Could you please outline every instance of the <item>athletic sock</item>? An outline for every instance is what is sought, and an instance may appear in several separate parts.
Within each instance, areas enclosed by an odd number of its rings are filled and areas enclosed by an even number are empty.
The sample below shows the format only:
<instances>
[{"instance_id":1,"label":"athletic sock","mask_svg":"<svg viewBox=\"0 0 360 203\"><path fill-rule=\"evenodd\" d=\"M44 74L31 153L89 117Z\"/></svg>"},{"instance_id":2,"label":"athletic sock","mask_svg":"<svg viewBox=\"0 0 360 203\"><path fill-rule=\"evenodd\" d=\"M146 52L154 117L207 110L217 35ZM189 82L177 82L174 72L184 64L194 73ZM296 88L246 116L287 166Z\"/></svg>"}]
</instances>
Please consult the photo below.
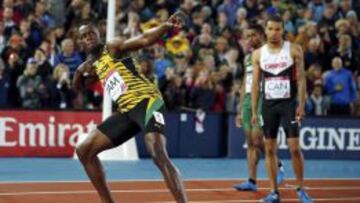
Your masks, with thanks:
<instances>
[{"instance_id":1,"label":"athletic sock","mask_svg":"<svg viewBox=\"0 0 360 203\"><path fill-rule=\"evenodd\" d=\"M255 186L256 184L256 180L255 180L251 178L249 178L248 181L254 184Z\"/></svg>"}]
</instances>

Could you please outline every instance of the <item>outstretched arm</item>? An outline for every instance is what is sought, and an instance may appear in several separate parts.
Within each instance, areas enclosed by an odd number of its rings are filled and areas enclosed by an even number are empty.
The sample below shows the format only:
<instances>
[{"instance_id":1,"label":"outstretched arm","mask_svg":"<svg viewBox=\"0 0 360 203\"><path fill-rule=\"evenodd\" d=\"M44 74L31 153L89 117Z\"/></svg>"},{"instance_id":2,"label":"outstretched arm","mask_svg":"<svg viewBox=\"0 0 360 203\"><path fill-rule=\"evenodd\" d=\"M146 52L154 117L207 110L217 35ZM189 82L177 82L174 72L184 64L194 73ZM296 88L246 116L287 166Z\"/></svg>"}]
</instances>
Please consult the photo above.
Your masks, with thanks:
<instances>
[{"instance_id":1,"label":"outstretched arm","mask_svg":"<svg viewBox=\"0 0 360 203\"><path fill-rule=\"evenodd\" d=\"M179 11L174 14L164 23L143 33L144 34L125 40L118 40L110 41L107 46L112 53L122 53L131 51L135 51L137 50L151 45L158 41L164 34L171 30L175 28L180 28L184 25L185 21L185 17L186 17L184 13L180 11Z\"/></svg>"}]
</instances>

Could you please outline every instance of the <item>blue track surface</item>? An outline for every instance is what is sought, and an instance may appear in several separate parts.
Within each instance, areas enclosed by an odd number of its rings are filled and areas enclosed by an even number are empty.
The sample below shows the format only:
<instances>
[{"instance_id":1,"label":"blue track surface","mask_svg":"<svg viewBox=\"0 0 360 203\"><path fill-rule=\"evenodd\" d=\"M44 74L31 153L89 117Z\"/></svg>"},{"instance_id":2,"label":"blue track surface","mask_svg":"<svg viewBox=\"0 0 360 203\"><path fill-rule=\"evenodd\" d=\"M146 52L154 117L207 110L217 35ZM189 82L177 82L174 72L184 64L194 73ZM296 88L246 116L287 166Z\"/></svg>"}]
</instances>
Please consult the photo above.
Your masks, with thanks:
<instances>
[{"instance_id":1,"label":"blue track surface","mask_svg":"<svg viewBox=\"0 0 360 203\"><path fill-rule=\"evenodd\" d=\"M66 159L31 158L0 158L0 181L67 181L88 180L78 160ZM181 171L184 179L230 179L247 178L247 166L245 160L235 159L174 159L174 162ZM139 161L108 161L104 162L105 169L109 180L148 179L162 179L161 175L153 164L151 160L147 159L143 159ZM339 161L309 160L305 162L305 178L360 178L360 161ZM290 160L284 160L284 164L286 171L286 178L294 178ZM266 173L263 160L259 162L258 171L258 178L266 178Z\"/></svg>"}]
</instances>

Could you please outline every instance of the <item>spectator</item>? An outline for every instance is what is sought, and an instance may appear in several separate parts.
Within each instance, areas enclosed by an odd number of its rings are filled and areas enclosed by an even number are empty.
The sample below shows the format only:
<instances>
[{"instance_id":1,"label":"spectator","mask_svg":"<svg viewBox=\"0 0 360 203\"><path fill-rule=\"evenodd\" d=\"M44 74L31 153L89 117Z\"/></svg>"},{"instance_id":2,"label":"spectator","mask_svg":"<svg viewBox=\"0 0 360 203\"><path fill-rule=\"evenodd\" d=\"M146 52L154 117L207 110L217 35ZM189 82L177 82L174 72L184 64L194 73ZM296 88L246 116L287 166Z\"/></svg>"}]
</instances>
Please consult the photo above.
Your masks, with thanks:
<instances>
[{"instance_id":1,"label":"spectator","mask_svg":"<svg viewBox=\"0 0 360 203\"><path fill-rule=\"evenodd\" d=\"M27 46L32 47L36 47L39 45L37 44L39 40L40 39L36 38L36 33L33 33L31 29L31 24L29 20L25 19L23 19L20 23L20 33L21 35L24 39Z\"/></svg>"},{"instance_id":2,"label":"spectator","mask_svg":"<svg viewBox=\"0 0 360 203\"><path fill-rule=\"evenodd\" d=\"M357 15L355 11L352 10L348 12L346 16L346 19L349 23L350 27L350 31L351 35L355 37L359 37L360 31L360 26ZM359 43L357 47L360 47Z\"/></svg>"},{"instance_id":3,"label":"spectator","mask_svg":"<svg viewBox=\"0 0 360 203\"><path fill-rule=\"evenodd\" d=\"M208 6L204 5L201 9L201 13L203 17L205 22L209 22L210 24L214 24L214 20L213 20L212 16L214 12L212 8L211 9L210 5L206 5ZM206 1L201 2L203 3ZM209 4L209 2L207 3Z\"/></svg>"},{"instance_id":4,"label":"spectator","mask_svg":"<svg viewBox=\"0 0 360 203\"><path fill-rule=\"evenodd\" d=\"M37 70L38 75L43 79L41 80L45 82L43 83L47 83L47 82L50 78L53 72L53 68L50 63L49 63L45 54L47 54L42 50L44 49L38 48L35 52L34 57L38 64L38 72Z\"/></svg>"},{"instance_id":5,"label":"spectator","mask_svg":"<svg viewBox=\"0 0 360 203\"><path fill-rule=\"evenodd\" d=\"M51 28L55 27L55 22L53 18L48 14L47 9L47 1L43 0L39 0L35 2L34 19L40 27L46 27Z\"/></svg>"},{"instance_id":6,"label":"spectator","mask_svg":"<svg viewBox=\"0 0 360 203\"><path fill-rule=\"evenodd\" d=\"M159 82L159 87L161 90L163 86L165 81L163 80L166 80L165 73L168 68L172 68L173 64L172 63L169 59L165 57L165 50L163 46L157 45L156 44L154 52L155 53L154 68L154 72Z\"/></svg>"},{"instance_id":7,"label":"spectator","mask_svg":"<svg viewBox=\"0 0 360 203\"><path fill-rule=\"evenodd\" d=\"M5 32L4 22L2 21L0 21L0 53L2 53L4 48L5 48L6 43Z\"/></svg>"},{"instance_id":8,"label":"spectator","mask_svg":"<svg viewBox=\"0 0 360 203\"><path fill-rule=\"evenodd\" d=\"M247 12L247 19L252 19L256 17L260 14L260 10L257 3L257 0L244 0L242 5L245 9Z\"/></svg>"},{"instance_id":9,"label":"spectator","mask_svg":"<svg viewBox=\"0 0 360 203\"><path fill-rule=\"evenodd\" d=\"M204 25L205 21L203 14L197 11L191 14L191 16L192 24L190 30L191 35L195 35L195 36L199 34L200 32L201 34L202 25Z\"/></svg>"},{"instance_id":10,"label":"spectator","mask_svg":"<svg viewBox=\"0 0 360 203\"><path fill-rule=\"evenodd\" d=\"M76 16L74 20L74 24L75 26L79 26L85 24L93 22L95 20L95 16L92 11L90 2L85 2L81 9L81 10Z\"/></svg>"},{"instance_id":11,"label":"spectator","mask_svg":"<svg viewBox=\"0 0 360 203\"><path fill-rule=\"evenodd\" d=\"M327 112L330 104L330 100L329 97L323 95L323 86L321 82L317 82L314 86L314 87L309 98L307 99L306 104L306 109L307 115L323 116L327 115Z\"/></svg>"},{"instance_id":12,"label":"spectator","mask_svg":"<svg viewBox=\"0 0 360 203\"><path fill-rule=\"evenodd\" d=\"M317 24L314 22L309 22L301 29L299 29L299 33L295 39L295 43L296 43L300 44L303 48L305 50L309 49L308 48L310 39L314 38L318 38L320 37L317 32Z\"/></svg>"},{"instance_id":13,"label":"spectator","mask_svg":"<svg viewBox=\"0 0 360 203\"><path fill-rule=\"evenodd\" d=\"M155 84L156 83L158 82L155 79L156 77L153 70L153 66L151 60L147 59L143 59L139 61L140 65L140 71L144 76L145 74L145 77Z\"/></svg>"},{"instance_id":14,"label":"spectator","mask_svg":"<svg viewBox=\"0 0 360 203\"><path fill-rule=\"evenodd\" d=\"M1 59L0 64L0 108L9 107L10 105L9 101L8 96L10 92L9 91L11 80L10 76L7 71L6 73L4 62Z\"/></svg>"},{"instance_id":15,"label":"spectator","mask_svg":"<svg viewBox=\"0 0 360 203\"><path fill-rule=\"evenodd\" d=\"M219 37L216 39L215 46L215 56L216 64L218 65L222 63L226 63L226 53L229 47L228 42L225 38L221 37Z\"/></svg>"},{"instance_id":16,"label":"spectator","mask_svg":"<svg viewBox=\"0 0 360 203\"><path fill-rule=\"evenodd\" d=\"M75 49L73 40L69 38L65 39L64 39L61 44L62 51L56 56L55 61L55 66L59 64L59 63L63 63L67 65L69 67L70 73L70 78L72 78L73 74L74 74L76 69L83 61L82 57L80 55Z\"/></svg>"},{"instance_id":17,"label":"spectator","mask_svg":"<svg viewBox=\"0 0 360 203\"><path fill-rule=\"evenodd\" d=\"M183 85L182 79L181 77L174 74L172 78L170 80L163 92L164 96L164 100L166 104L168 110L172 111L173 110L180 110L180 107L182 107L186 105L186 90Z\"/></svg>"},{"instance_id":18,"label":"spectator","mask_svg":"<svg viewBox=\"0 0 360 203\"><path fill-rule=\"evenodd\" d=\"M193 67L188 67L185 71L183 82L183 83L185 90L186 96L185 94L186 106L191 106L190 93L191 93L193 88L194 88L195 82L195 72Z\"/></svg>"},{"instance_id":19,"label":"spectator","mask_svg":"<svg viewBox=\"0 0 360 203\"><path fill-rule=\"evenodd\" d=\"M10 54L16 52L20 59L26 61L27 58L33 54L33 50L29 49L27 45L21 35L17 34L13 34L10 38L2 53L2 57L4 60L8 59L8 58Z\"/></svg>"},{"instance_id":20,"label":"spectator","mask_svg":"<svg viewBox=\"0 0 360 203\"><path fill-rule=\"evenodd\" d=\"M358 76L357 79L357 98L358 98L355 103L354 106L354 116L360 117L360 98L359 100L360 96L360 76Z\"/></svg>"},{"instance_id":21,"label":"spectator","mask_svg":"<svg viewBox=\"0 0 360 203\"><path fill-rule=\"evenodd\" d=\"M243 68L241 63L239 63L240 59L239 57L239 53L238 49L232 48L229 50L228 50L225 57L227 66L229 67L229 71L232 79L240 79L243 72Z\"/></svg>"},{"instance_id":22,"label":"spectator","mask_svg":"<svg viewBox=\"0 0 360 203\"><path fill-rule=\"evenodd\" d=\"M24 70L21 58L20 58L16 52L12 52L5 61L6 70L9 75L10 79L9 93L11 93L8 95L9 105L12 107L18 107L21 105L19 91L17 85L17 81L19 76L23 74Z\"/></svg>"},{"instance_id":23,"label":"spectator","mask_svg":"<svg viewBox=\"0 0 360 203\"><path fill-rule=\"evenodd\" d=\"M188 59L186 55L184 54L178 54L173 57L175 72L178 75L183 76L186 72L186 71L189 66Z\"/></svg>"},{"instance_id":24,"label":"spectator","mask_svg":"<svg viewBox=\"0 0 360 203\"><path fill-rule=\"evenodd\" d=\"M237 11L236 16L236 23L234 27L235 27L235 29L239 30L243 30L247 28L248 26L248 22L246 18L247 16L247 11L244 7L240 7Z\"/></svg>"},{"instance_id":25,"label":"spectator","mask_svg":"<svg viewBox=\"0 0 360 203\"><path fill-rule=\"evenodd\" d=\"M77 18L76 17L79 13L84 5L85 5L86 1L82 0L71 0L69 4L67 4L66 11L64 12L66 17L65 23L64 26L65 30L69 30L73 25L74 24L73 19Z\"/></svg>"},{"instance_id":26,"label":"spectator","mask_svg":"<svg viewBox=\"0 0 360 203\"><path fill-rule=\"evenodd\" d=\"M292 21L292 15L290 11L288 10L286 10L283 15L282 18L283 16L284 25L284 29L287 34L289 38L293 38L295 34L296 30L294 23Z\"/></svg>"},{"instance_id":27,"label":"spectator","mask_svg":"<svg viewBox=\"0 0 360 203\"><path fill-rule=\"evenodd\" d=\"M137 13L131 12L129 12L128 15L128 20L127 27L124 29L122 34L128 37L133 37L139 35L141 33L140 30L140 19Z\"/></svg>"},{"instance_id":28,"label":"spectator","mask_svg":"<svg viewBox=\"0 0 360 203\"><path fill-rule=\"evenodd\" d=\"M236 113L239 111L237 111L239 107L240 97L240 86L241 82L239 81L235 81L232 87L230 92L227 94L226 101L226 111L230 113Z\"/></svg>"},{"instance_id":29,"label":"spectator","mask_svg":"<svg viewBox=\"0 0 360 203\"><path fill-rule=\"evenodd\" d=\"M204 23L201 28L201 34L197 36L194 38L191 46L194 53L194 57L197 57L197 55L200 49L203 48L211 48L213 47L212 32L212 28L210 24L206 23Z\"/></svg>"},{"instance_id":30,"label":"spectator","mask_svg":"<svg viewBox=\"0 0 360 203\"><path fill-rule=\"evenodd\" d=\"M0 11L0 20L3 20L4 22L3 15L7 15L8 14L4 14L6 8L11 8L11 18L16 25L19 25L20 22L24 16L22 15L27 13L22 13L22 11L19 6L16 6L14 0L3 0L2 3L2 7Z\"/></svg>"},{"instance_id":31,"label":"spectator","mask_svg":"<svg viewBox=\"0 0 360 203\"><path fill-rule=\"evenodd\" d=\"M343 66L347 69L353 72L354 75L357 75L359 71L358 65L360 61L359 60L359 53L358 53L353 49L351 36L347 34L343 34L339 36L339 44L337 47L333 47L333 48L329 53L329 57L332 58L336 56L338 56L342 59L343 63Z\"/></svg>"},{"instance_id":32,"label":"spectator","mask_svg":"<svg viewBox=\"0 0 360 203\"><path fill-rule=\"evenodd\" d=\"M4 33L7 40L18 28L16 23L13 19L13 7L5 7L3 10L2 16L2 20L4 23L5 29Z\"/></svg>"},{"instance_id":33,"label":"spectator","mask_svg":"<svg viewBox=\"0 0 360 203\"><path fill-rule=\"evenodd\" d=\"M200 35L195 38L192 45L191 45L194 55L192 56L196 59L199 59L204 52L206 52L210 54L214 54L214 50L213 49L214 45L213 43L213 39L210 33L206 32L202 32ZM202 50L204 51L201 51Z\"/></svg>"},{"instance_id":34,"label":"spectator","mask_svg":"<svg viewBox=\"0 0 360 203\"><path fill-rule=\"evenodd\" d=\"M211 79L214 85L214 89L215 97L214 103L211 109L212 111L219 112L223 112L225 109L226 101L225 103L226 97L226 93L230 90L232 83L231 77L229 71L228 65L222 64L217 72L212 72Z\"/></svg>"},{"instance_id":35,"label":"spectator","mask_svg":"<svg viewBox=\"0 0 360 203\"><path fill-rule=\"evenodd\" d=\"M190 95L191 107L198 109L201 109L205 111L210 111L213 106L215 102L215 98L214 85L209 76L209 71L205 69L204 69L199 72L198 76L195 81L194 87L191 91Z\"/></svg>"},{"instance_id":36,"label":"spectator","mask_svg":"<svg viewBox=\"0 0 360 203\"><path fill-rule=\"evenodd\" d=\"M217 16L217 24L215 28L214 33L216 35L220 35L222 34L224 30L229 28L228 19L228 17L226 13L224 12L219 12Z\"/></svg>"},{"instance_id":37,"label":"spectator","mask_svg":"<svg viewBox=\"0 0 360 203\"><path fill-rule=\"evenodd\" d=\"M323 49L320 37L316 37L318 38L311 38L309 41L308 48L305 50L304 55L305 67L306 71L312 64L320 64L320 66L323 66L325 57L324 59Z\"/></svg>"},{"instance_id":38,"label":"spectator","mask_svg":"<svg viewBox=\"0 0 360 203\"><path fill-rule=\"evenodd\" d=\"M340 2L340 6L338 10L338 16L341 18L345 18L347 14L352 8L352 0L341 0Z\"/></svg>"},{"instance_id":39,"label":"spectator","mask_svg":"<svg viewBox=\"0 0 360 203\"><path fill-rule=\"evenodd\" d=\"M52 16L54 21L55 27L63 25L65 22L65 17L64 12L66 9L66 2L64 1L52 0L48 0L48 12L50 16Z\"/></svg>"},{"instance_id":40,"label":"spectator","mask_svg":"<svg viewBox=\"0 0 360 203\"><path fill-rule=\"evenodd\" d=\"M343 67L342 61L340 57L336 57L332 59L332 64L333 70L329 72L325 79L325 92L330 96L331 100L329 112L329 115L335 115L339 116L341 115L346 116L350 116L353 106L353 105L356 100L356 91L355 82L350 71L344 68Z\"/></svg>"},{"instance_id":41,"label":"spectator","mask_svg":"<svg viewBox=\"0 0 360 203\"><path fill-rule=\"evenodd\" d=\"M337 19L336 15L336 11L333 5L331 4L327 4L329 5L326 5L323 17L319 23L318 22L320 33L323 38L327 43L329 46L333 45L336 41L335 23ZM327 49L329 47L325 47L327 51Z\"/></svg>"},{"instance_id":42,"label":"spectator","mask_svg":"<svg viewBox=\"0 0 360 203\"><path fill-rule=\"evenodd\" d=\"M45 87L39 75L37 75L37 71L38 67L37 62L34 58L29 58L27 62L26 68L23 74L18 78L17 82L17 86L19 90L22 103L22 107L32 109L39 109L41 106L41 95L45 93L44 92Z\"/></svg>"},{"instance_id":43,"label":"spectator","mask_svg":"<svg viewBox=\"0 0 360 203\"><path fill-rule=\"evenodd\" d=\"M262 0L205 0L201 1L185 0L180 2L175 0L143 1L118 0L116 4L116 33L123 40L130 36L136 36L155 25L166 20L168 16L180 8L190 16L189 22L184 30L170 33L157 46L139 51L140 57L146 57L146 61L140 61L143 74L161 87L162 93L176 97L185 92L185 102L170 101L173 109L179 109L175 105L198 106L205 104L206 109L222 111L228 98L235 102L233 98L235 88L234 84L242 73L242 59L248 48L244 44L242 33L251 22L264 23L267 16L278 13L282 15L287 39L301 44L304 49L305 64L308 74L308 95L318 95L318 83L322 81L321 74L332 66L330 58L338 57L342 58L344 69L350 70L354 78L359 75L359 55L360 47L359 5L358 1L344 0L339 1L327 0L266 1ZM75 31L80 24L90 22L98 26L101 38L105 41L107 25L106 21L107 1L98 1L70 0L66 1L44 0L29 1L25 0L4 0L0 9L0 46L1 56L5 64L5 74L10 78L7 101L11 107L21 106L16 82L24 71L24 64L30 56L34 56L38 63L37 75L47 87L51 87L55 66L63 63L67 64L71 76L79 64L85 59L82 54L84 50ZM72 102L65 108L96 108L101 105L102 93L101 83L93 85L86 84L86 91L76 97L78 102ZM211 105L198 96L192 97L195 91L213 100ZM200 72L208 78L207 85L199 85ZM46 93L41 95L41 100L50 97L54 92L50 96ZM42 107L50 107L47 103L41 102ZM58 91L62 92L55 88L51 91ZM190 98L196 98L194 103ZM178 93L176 88L181 88Z\"/></svg>"},{"instance_id":44,"label":"spectator","mask_svg":"<svg viewBox=\"0 0 360 203\"><path fill-rule=\"evenodd\" d=\"M218 13L222 13L222 12L227 15L228 26L232 27L235 25L236 19L236 12L239 7L240 7L240 2L239 4L237 0L224 0L222 4L218 6L217 11L218 9Z\"/></svg>"},{"instance_id":45,"label":"spectator","mask_svg":"<svg viewBox=\"0 0 360 203\"><path fill-rule=\"evenodd\" d=\"M323 0L312 0L308 5L308 6L312 13L313 18L311 19L314 20L315 22L319 22L322 18L325 8L325 6Z\"/></svg>"},{"instance_id":46,"label":"spectator","mask_svg":"<svg viewBox=\"0 0 360 203\"><path fill-rule=\"evenodd\" d=\"M322 78L322 66L319 66L321 65L314 63L316 64L312 64L307 71L307 92L311 93L312 92L315 85L316 84L321 84L323 83Z\"/></svg>"},{"instance_id":47,"label":"spectator","mask_svg":"<svg viewBox=\"0 0 360 203\"><path fill-rule=\"evenodd\" d=\"M351 34L350 29L350 25L348 21L344 19L339 19L341 20L337 20L335 24L336 31L336 35L337 39L338 40L341 35L345 34L349 34L349 35Z\"/></svg>"},{"instance_id":48,"label":"spectator","mask_svg":"<svg viewBox=\"0 0 360 203\"><path fill-rule=\"evenodd\" d=\"M69 69L65 64L59 63L54 69L52 77L50 89L51 101L49 106L50 108L63 109L71 108L72 106L72 100L74 96L74 94L72 91L70 78Z\"/></svg>"}]
</instances>

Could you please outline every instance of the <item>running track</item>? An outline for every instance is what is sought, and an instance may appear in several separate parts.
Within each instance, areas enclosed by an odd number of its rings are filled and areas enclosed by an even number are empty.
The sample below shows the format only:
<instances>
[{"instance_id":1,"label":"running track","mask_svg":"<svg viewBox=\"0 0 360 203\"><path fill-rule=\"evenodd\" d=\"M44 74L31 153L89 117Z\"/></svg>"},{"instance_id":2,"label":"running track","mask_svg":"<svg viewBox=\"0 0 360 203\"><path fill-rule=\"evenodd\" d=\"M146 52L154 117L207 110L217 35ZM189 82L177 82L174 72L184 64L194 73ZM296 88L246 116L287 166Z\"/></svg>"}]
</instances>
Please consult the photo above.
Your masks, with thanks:
<instances>
[{"instance_id":1,"label":"running track","mask_svg":"<svg viewBox=\"0 0 360 203\"><path fill-rule=\"evenodd\" d=\"M100 202L94 188L87 180L78 161L63 159L0 159L0 203L95 203ZM174 160L183 173L186 188L191 203L236 203L257 202L269 192L269 186L265 178L266 174L262 162L259 166L259 189L257 193L235 191L232 186L246 178L246 166L244 160L202 159L188 160ZM162 181L160 175L152 165L150 160L142 160L138 162L106 162L105 166L110 181L110 188L117 202L131 203L154 202L162 203L175 202ZM309 193L313 198L315 202L338 203L347 202L360 202L360 164L356 161L309 161L305 170L307 177L305 184ZM288 179L280 187L282 202L298 202L295 191L290 161L286 160L285 165ZM149 181L148 176L154 177Z\"/></svg>"}]
</instances>

